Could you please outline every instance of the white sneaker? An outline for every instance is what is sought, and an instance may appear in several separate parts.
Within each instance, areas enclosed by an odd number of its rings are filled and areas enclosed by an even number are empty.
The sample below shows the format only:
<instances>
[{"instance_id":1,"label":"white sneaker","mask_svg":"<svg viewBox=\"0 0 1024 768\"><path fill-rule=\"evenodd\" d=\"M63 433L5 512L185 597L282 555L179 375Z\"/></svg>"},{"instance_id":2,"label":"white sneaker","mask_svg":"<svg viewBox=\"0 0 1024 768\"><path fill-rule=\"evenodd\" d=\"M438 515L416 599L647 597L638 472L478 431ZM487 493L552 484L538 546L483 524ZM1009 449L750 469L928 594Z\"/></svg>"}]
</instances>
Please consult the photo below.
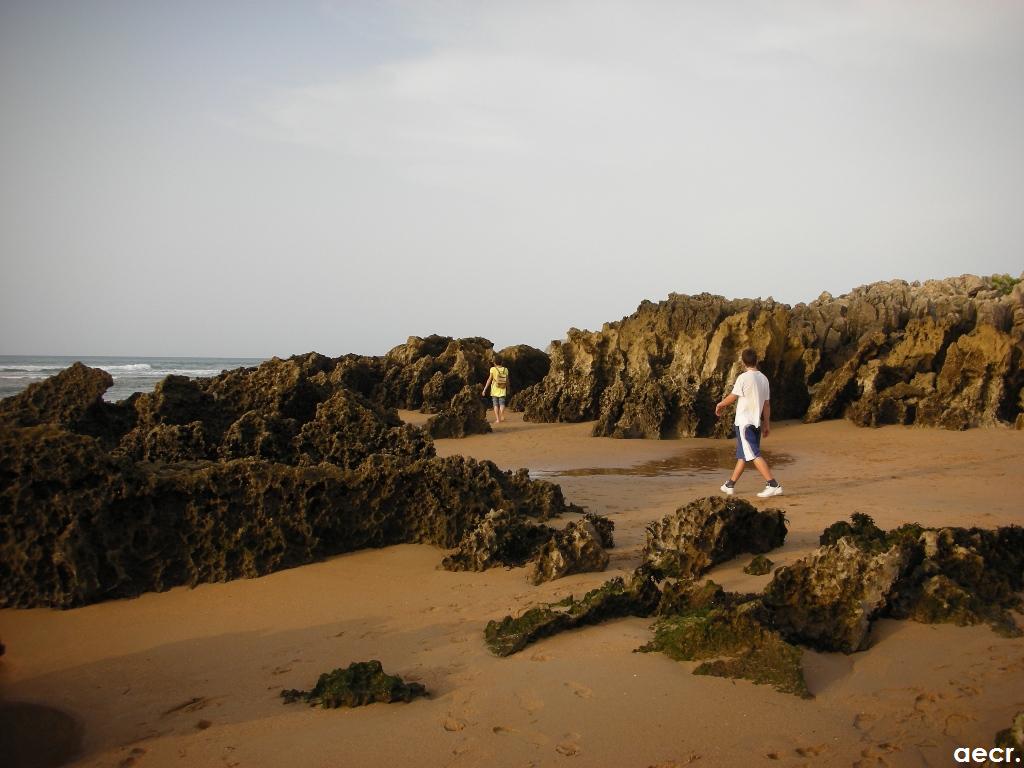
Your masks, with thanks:
<instances>
[{"instance_id":1,"label":"white sneaker","mask_svg":"<svg viewBox=\"0 0 1024 768\"><path fill-rule=\"evenodd\" d=\"M767 498L782 495L783 493L783 489L781 485L774 486L766 485L766 487L760 492L755 495L760 498Z\"/></svg>"},{"instance_id":2,"label":"white sneaker","mask_svg":"<svg viewBox=\"0 0 1024 768\"><path fill-rule=\"evenodd\" d=\"M728 486L727 484L723 484L720 488L721 491L727 495L734 495L734 487Z\"/></svg>"}]
</instances>

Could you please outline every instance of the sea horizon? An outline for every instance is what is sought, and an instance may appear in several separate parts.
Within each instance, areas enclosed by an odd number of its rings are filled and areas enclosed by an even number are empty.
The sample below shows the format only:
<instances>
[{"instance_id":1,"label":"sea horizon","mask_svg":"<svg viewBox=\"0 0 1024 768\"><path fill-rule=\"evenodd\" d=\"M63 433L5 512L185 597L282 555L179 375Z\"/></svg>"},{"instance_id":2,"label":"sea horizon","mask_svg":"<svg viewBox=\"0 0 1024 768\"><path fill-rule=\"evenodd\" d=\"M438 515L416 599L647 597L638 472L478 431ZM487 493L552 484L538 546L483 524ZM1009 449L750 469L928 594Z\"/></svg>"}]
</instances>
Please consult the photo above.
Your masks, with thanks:
<instances>
[{"instance_id":1,"label":"sea horizon","mask_svg":"<svg viewBox=\"0 0 1024 768\"><path fill-rule=\"evenodd\" d=\"M192 378L205 378L215 376L226 370L257 365L271 357L206 357L202 356L80 355L0 355L0 398L6 398L20 393L32 384L49 378L77 362L108 371L115 381L104 395L104 399L112 402L122 400L137 392L151 392L159 381L169 375L180 375Z\"/></svg>"}]
</instances>

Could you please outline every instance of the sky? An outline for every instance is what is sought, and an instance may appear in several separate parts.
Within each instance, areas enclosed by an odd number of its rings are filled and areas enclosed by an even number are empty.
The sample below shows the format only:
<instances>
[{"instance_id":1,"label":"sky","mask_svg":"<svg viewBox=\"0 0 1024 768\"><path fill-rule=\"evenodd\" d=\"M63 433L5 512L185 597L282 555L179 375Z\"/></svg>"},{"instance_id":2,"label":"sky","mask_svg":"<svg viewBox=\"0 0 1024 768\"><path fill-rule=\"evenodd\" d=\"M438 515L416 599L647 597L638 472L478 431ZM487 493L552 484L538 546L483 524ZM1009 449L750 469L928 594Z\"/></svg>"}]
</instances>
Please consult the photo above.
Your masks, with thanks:
<instances>
[{"instance_id":1,"label":"sky","mask_svg":"<svg viewBox=\"0 0 1024 768\"><path fill-rule=\"evenodd\" d=\"M597 329L671 293L773 298L792 304L879 280L1022 272L1024 233L1024 2L1001 0L893 2L681 1L347 2L0 0L0 354L234 356L380 354L412 335L484 336L500 347L523 342L542 348L572 327Z\"/></svg>"}]
</instances>

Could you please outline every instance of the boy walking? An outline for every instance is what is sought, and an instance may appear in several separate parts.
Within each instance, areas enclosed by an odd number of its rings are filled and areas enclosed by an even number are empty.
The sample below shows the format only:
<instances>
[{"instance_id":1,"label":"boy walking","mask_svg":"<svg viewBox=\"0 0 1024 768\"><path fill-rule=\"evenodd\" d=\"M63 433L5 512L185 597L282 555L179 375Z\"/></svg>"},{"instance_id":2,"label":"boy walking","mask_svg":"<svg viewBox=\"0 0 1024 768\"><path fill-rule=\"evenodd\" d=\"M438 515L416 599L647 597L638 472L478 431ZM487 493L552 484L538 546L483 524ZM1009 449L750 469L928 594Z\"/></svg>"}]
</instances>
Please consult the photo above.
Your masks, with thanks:
<instances>
[{"instance_id":1,"label":"boy walking","mask_svg":"<svg viewBox=\"0 0 1024 768\"><path fill-rule=\"evenodd\" d=\"M737 403L735 421L737 447L736 454L737 461L730 479L719 489L727 495L733 495L735 484L743 473L747 462L752 461L768 485L756 495L762 499L783 494L783 488L774 477L769 466L760 453L760 439L770 434L770 389L767 377L757 369L758 360L756 351L748 347L740 355L746 370L738 377L731 393L715 406L716 417L720 417L723 410L733 403Z\"/></svg>"}]
</instances>

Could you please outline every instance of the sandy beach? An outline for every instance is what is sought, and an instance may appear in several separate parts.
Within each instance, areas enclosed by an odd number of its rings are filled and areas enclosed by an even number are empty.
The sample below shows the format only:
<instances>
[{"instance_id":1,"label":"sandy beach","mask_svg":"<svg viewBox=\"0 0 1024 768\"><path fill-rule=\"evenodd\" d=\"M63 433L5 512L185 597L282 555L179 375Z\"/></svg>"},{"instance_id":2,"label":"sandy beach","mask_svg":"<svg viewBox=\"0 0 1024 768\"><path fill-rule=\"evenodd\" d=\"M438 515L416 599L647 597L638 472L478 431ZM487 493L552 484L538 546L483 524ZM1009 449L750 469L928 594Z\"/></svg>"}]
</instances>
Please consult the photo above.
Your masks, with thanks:
<instances>
[{"instance_id":1,"label":"sandy beach","mask_svg":"<svg viewBox=\"0 0 1024 768\"><path fill-rule=\"evenodd\" d=\"M562 486L567 499L616 522L609 571L571 576L534 588L519 568L457 574L438 569L444 551L421 544L366 550L255 579L185 588L71 610L5 610L0 613L0 636L7 649L0 661L0 713L17 737L11 748L28 751L40 765L65 741L81 740L77 766L557 766L946 766L957 746L989 746L1024 704L1024 639L1004 639L984 626L964 628L885 620L874 625L871 649L852 655L806 652L803 665L813 699L805 700L743 681L690 675L695 665L632 651L650 639L649 619L624 619L546 639L509 658L495 658L482 643L485 622L542 602L584 592L639 565L645 525L699 496L715 494L733 461L731 441L699 439L664 441L591 438L591 424L529 424L514 414L492 434L437 442L438 454L487 458L508 469L523 467ZM784 566L815 548L822 528L855 512L869 513L883 529L905 523L993 527L1024 522L1024 432L996 428L958 432L895 426L862 430L842 420L815 424L779 423L763 446L786 490L781 499L756 500L762 481L751 468L737 486L742 498L785 510L791 528L784 547L768 555ZM408 703L333 710L281 704L281 688L311 688L319 673L367 659L380 659L386 671L426 685L430 697ZM760 591L771 576L745 576L743 555L707 574L729 590ZM403 411L403 419L420 424L427 416Z\"/></svg>"}]
</instances>

